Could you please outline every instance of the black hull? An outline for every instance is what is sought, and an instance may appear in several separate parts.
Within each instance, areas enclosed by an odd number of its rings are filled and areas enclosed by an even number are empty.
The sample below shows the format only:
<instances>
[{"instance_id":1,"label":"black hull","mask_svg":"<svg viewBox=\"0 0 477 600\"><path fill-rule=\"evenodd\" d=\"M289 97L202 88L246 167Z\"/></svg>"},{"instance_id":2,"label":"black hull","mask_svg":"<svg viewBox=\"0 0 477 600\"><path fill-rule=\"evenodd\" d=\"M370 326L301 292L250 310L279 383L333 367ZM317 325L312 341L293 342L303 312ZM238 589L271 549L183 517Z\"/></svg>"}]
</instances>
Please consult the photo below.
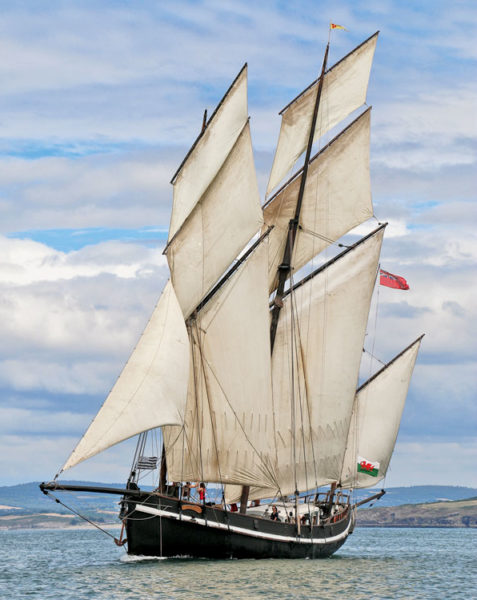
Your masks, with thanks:
<instances>
[{"instance_id":1,"label":"black hull","mask_svg":"<svg viewBox=\"0 0 477 600\"><path fill-rule=\"evenodd\" d=\"M222 509L181 502L177 499L161 495L145 496L127 502L126 528L128 553L134 555L165 557L184 556L219 559L232 558L319 558L328 557L338 550L352 531L351 511L347 509L340 521L313 526L303 525L298 537L296 525L287 523L278 523L267 519L226 511Z\"/></svg>"}]
</instances>

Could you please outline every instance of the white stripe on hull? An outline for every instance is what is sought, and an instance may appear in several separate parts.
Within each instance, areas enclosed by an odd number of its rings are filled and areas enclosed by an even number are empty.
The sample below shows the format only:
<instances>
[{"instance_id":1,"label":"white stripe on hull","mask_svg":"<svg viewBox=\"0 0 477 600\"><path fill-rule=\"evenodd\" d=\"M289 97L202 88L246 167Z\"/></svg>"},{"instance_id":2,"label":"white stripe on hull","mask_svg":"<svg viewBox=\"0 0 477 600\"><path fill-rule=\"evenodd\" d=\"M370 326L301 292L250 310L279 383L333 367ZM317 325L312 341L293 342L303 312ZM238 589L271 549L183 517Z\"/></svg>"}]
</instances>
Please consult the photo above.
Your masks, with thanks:
<instances>
[{"instance_id":1,"label":"white stripe on hull","mask_svg":"<svg viewBox=\"0 0 477 600\"><path fill-rule=\"evenodd\" d=\"M337 535L325 538L305 538L264 533L243 528L200 518L192 517L184 514L180 515L163 510L150 507L149 506L136 504L135 510L141 512L157 516L176 520L189 521L202 526L223 530L247 536L277 541L301 543L304 544L314 544L321 545L336 542L347 537L351 524L351 518L344 532Z\"/></svg>"}]
</instances>

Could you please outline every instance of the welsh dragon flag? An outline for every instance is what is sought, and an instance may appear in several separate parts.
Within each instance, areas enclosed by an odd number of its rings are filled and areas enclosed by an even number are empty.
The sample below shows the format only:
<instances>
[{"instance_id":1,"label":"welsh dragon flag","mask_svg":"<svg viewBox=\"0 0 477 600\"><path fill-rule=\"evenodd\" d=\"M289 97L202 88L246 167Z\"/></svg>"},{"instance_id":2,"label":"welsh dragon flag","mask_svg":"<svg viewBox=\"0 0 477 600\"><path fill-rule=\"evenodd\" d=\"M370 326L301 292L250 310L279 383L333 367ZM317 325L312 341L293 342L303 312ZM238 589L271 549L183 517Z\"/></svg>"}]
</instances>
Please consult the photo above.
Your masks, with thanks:
<instances>
[{"instance_id":1,"label":"welsh dragon flag","mask_svg":"<svg viewBox=\"0 0 477 600\"><path fill-rule=\"evenodd\" d=\"M374 477L377 477L379 472L379 462L373 462L366 459L358 455L357 467L357 471L363 473L367 474Z\"/></svg>"}]
</instances>

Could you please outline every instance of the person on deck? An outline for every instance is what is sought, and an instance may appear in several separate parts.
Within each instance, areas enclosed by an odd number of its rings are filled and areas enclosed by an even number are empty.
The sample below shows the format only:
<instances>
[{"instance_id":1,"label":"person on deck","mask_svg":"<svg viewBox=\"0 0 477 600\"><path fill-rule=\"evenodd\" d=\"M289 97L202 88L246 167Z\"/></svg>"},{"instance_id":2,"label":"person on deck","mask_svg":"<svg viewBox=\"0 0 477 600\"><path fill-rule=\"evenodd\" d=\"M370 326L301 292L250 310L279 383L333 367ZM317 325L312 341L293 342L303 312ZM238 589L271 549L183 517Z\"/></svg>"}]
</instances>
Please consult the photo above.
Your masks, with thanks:
<instances>
[{"instance_id":1,"label":"person on deck","mask_svg":"<svg viewBox=\"0 0 477 600\"><path fill-rule=\"evenodd\" d=\"M190 498L191 488L196 486L191 484L190 482L186 482L182 489L182 499L185 500L189 500Z\"/></svg>"},{"instance_id":2,"label":"person on deck","mask_svg":"<svg viewBox=\"0 0 477 600\"><path fill-rule=\"evenodd\" d=\"M199 500L203 503L205 503L206 493L206 487L204 482L200 482L198 488Z\"/></svg>"},{"instance_id":3,"label":"person on deck","mask_svg":"<svg viewBox=\"0 0 477 600\"><path fill-rule=\"evenodd\" d=\"M272 508L272 512L270 518L271 520L280 521L281 521L276 505L273 505Z\"/></svg>"}]
</instances>

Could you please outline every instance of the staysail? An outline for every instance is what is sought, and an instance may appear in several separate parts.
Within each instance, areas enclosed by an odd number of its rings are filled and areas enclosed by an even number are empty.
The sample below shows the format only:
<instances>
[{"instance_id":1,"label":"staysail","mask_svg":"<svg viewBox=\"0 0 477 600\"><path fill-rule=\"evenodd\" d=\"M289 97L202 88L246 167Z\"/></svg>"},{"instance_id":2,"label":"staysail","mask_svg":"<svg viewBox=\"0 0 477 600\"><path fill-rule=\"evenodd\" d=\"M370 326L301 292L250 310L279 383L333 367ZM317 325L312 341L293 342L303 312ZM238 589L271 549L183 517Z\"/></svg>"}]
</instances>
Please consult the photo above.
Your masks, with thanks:
<instances>
[{"instance_id":1,"label":"staysail","mask_svg":"<svg viewBox=\"0 0 477 600\"><path fill-rule=\"evenodd\" d=\"M182 424L186 401L189 366L189 343L181 309L177 300L172 284L168 282L144 332L112 390L84 435L62 468L63 471L134 435L153 428L168 424Z\"/></svg>"},{"instance_id":2,"label":"staysail","mask_svg":"<svg viewBox=\"0 0 477 600\"><path fill-rule=\"evenodd\" d=\"M317 139L335 126L365 102L370 72L378 35L378 31L325 73L322 93L314 137ZM282 121L277 149L267 189L267 193L274 189L293 166L304 150L309 136L311 120L318 81L316 81L282 111Z\"/></svg>"},{"instance_id":3,"label":"staysail","mask_svg":"<svg viewBox=\"0 0 477 600\"><path fill-rule=\"evenodd\" d=\"M300 227L297 232L293 251L292 264L295 272L303 266L331 243L335 241L354 227L370 218L373 213L369 167L370 109L368 109L341 133L310 161L300 215ZM294 217L302 175L300 171L292 181L281 189L264 207L264 220L266 226L275 226L270 235L270 257L269 272L271 293L276 287L278 267L283 257L289 229L289 221Z\"/></svg>"},{"instance_id":4,"label":"staysail","mask_svg":"<svg viewBox=\"0 0 477 600\"><path fill-rule=\"evenodd\" d=\"M348 436L347 446L340 479L342 487L361 488L373 487L385 477L394 448L411 377L422 338L422 336L413 343L360 387L356 394Z\"/></svg>"}]
</instances>

